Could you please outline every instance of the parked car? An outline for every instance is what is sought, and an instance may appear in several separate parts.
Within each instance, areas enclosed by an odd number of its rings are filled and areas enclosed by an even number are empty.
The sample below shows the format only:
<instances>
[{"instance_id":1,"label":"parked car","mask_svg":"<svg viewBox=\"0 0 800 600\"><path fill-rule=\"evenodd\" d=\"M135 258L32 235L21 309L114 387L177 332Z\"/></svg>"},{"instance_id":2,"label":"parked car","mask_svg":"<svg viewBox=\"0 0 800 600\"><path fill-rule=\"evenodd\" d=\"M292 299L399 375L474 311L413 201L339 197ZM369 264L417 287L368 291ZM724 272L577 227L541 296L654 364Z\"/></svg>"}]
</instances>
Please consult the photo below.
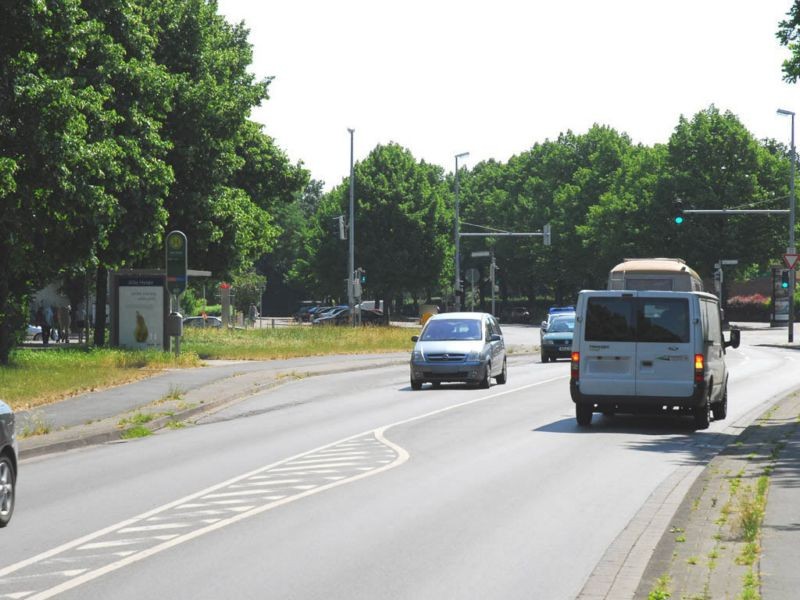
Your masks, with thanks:
<instances>
[{"instance_id":1,"label":"parked car","mask_svg":"<svg viewBox=\"0 0 800 600\"><path fill-rule=\"evenodd\" d=\"M420 335L411 338L415 343L410 362L410 385L413 390L420 390L424 382L431 382L435 388L442 382L463 382L489 388L491 378L495 378L498 384L505 384L507 380L506 352L502 331L495 317L487 313L444 313L431 316L426 323Z\"/></svg>"},{"instance_id":2,"label":"parked car","mask_svg":"<svg viewBox=\"0 0 800 600\"><path fill-rule=\"evenodd\" d=\"M14 413L9 406L0 400L0 528L8 525L12 516L15 504L15 487L17 479L18 459L18 447L16 438Z\"/></svg>"},{"instance_id":3,"label":"parked car","mask_svg":"<svg viewBox=\"0 0 800 600\"><path fill-rule=\"evenodd\" d=\"M546 332L541 334L540 349L541 362L545 363L550 361L554 361L559 357L570 358L571 352L573 333L575 326L575 313L562 313L555 315L548 325Z\"/></svg>"},{"instance_id":4,"label":"parked car","mask_svg":"<svg viewBox=\"0 0 800 600\"><path fill-rule=\"evenodd\" d=\"M349 306L341 305L322 313L319 317L314 318L312 322L313 325L334 325L341 324L348 322L350 311Z\"/></svg>"},{"instance_id":5,"label":"parked car","mask_svg":"<svg viewBox=\"0 0 800 600\"><path fill-rule=\"evenodd\" d=\"M313 313L318 307L318 305L303 305L296 310L293 314L293 318L297 323L309 322Z\"/></svg>"},{"instance_id":6,"label":"parked car","mask_svg":"<svg viewBox=\"0 0 800 600\"><path fill-rule=\"evenodd\" d=\"M200 316L194 316L190 317L183 318L183 327L204 328L220 328L224 325L220 317L212 316L204 317Z\"/></svg>"},{"instance_id":7,"label":"parked car","mask_svg":"<svg viewBox=\"0 0 800 600\"><path fill-rule=\"evenodd\" d=\"M35 341L42 341L42 331L40 326L33 325L29 324L27 327L26 338L31 339ZM56 328L51 329L50 339L53 341L58 341L59 339L58 332Z\"/></svg>"}]
</instances>

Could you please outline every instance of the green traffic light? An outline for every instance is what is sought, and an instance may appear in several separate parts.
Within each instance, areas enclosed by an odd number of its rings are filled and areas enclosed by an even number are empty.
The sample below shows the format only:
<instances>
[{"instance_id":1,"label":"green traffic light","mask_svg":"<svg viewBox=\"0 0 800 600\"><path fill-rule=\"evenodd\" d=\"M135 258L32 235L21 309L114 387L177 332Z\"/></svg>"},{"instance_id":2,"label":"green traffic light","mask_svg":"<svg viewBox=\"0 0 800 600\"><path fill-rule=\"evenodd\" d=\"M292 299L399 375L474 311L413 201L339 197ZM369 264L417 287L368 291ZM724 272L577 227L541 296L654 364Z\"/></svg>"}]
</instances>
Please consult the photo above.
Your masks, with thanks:
<instances>
[{"instance_id":1,"label":"green traffic light","mask_svg":"<svg viewBox=\"0 0 800 600\"><path fill-rule=\"evenodd\" d=\"M782 282L781 286L783 289L787 289L789 286L788 282Z\"/></svg>"},{"instance_id":2,"label":"green traffic light","mask_svg":"<svg viewBox=\"0 0 800 600\"><path fill-rule=\"evenodd\" d=\"M684 220L683 216L677 215L679 216L675 216L674 221L677 224L682 224Z\"/></svg>"}]
</instances>

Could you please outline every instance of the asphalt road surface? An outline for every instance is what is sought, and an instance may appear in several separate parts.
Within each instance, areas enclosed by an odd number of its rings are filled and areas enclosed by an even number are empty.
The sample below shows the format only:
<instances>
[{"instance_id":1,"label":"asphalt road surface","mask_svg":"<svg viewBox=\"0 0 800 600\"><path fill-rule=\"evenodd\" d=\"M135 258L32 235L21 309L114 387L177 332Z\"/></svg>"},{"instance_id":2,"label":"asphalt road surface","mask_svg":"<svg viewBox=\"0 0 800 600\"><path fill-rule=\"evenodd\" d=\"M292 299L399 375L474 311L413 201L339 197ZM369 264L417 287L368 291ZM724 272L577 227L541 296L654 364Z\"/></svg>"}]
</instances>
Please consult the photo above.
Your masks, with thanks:
<instances>
[{"instance_id":1,"label":"asphalt road surface","mask_svg":"<svg viewBox=\"0 0 800 600\"><path fill-rule=\"evenodd\" d=\"M540 364L537 355L510 356L509 383L481 390L453 384L412 393L406 366L306 378L240 402L186 427L145 438L28 460L22 465L14 522L0 534L0 598L138 599L142 597L264 599L443 598L576 599L601 560L652 495L680 471L704 463L774 399L797 384L797 352L780 347L787 331L745 332L741 349L730 351L729 417L701 432L693 431L690 418L600 417L587 429L577 428L568 389L568 361ZM538 342L538 331L529 327L519 331Z\"/></svg>"}]
</instances>

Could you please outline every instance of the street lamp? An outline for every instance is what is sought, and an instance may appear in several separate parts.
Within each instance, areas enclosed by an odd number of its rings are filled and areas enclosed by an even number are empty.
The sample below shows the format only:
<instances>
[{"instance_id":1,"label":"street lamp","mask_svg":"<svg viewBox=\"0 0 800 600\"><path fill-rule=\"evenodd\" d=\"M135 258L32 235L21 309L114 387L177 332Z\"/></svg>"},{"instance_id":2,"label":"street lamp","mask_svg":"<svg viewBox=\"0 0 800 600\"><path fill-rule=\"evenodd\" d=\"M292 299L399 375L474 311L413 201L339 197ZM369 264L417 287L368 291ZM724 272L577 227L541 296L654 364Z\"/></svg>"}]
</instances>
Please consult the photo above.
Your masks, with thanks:
<instances>
[{"instance_id":1,"label":"street lamp","mask_svg":"<svg viewBox=\"0 0 800 600\"><path fill-rule=\"evenodd\" d=\"M778 108L777 114L791 117L791 145L790 154L791 158L790 191L790 212L789 235L789 242L787 250L787 254L795 254L796 250L795 245L795 206L796 202L795 197L795 164L796 160L795 151L795 112ZM796 279L795 270L791 268L790 277L788 335L788 342L793 343L794 311L794 295Z\"/></svg>"},{"instance_id":2,"label":"street lamp","mask_svg":"<svg viewBox=\"0 0 800 600\"><path fill-rule=\"evenodd\" d=\"M354 169L353 165L354 133L354 129L348 128L350 136L350 178L349 201L349 253L347 283L349 312L351 325L355 326L356 322L354 315L354 292L353 288L354 266L354 240L355 236L354 207Z\"/></svg>"},{"instance_id":3,"label":"street lamp","mask_svg":"<svg viewBox=\"0 0 800 600\"><path fill-rule=\"evenodd\" d=\"M455 246L454 269L454 294L455 310L460 311L460 297L458 293L460 285L460 247L459 224L459 169L458 164L459 158L464 158L469 156L469 152L466 152L455 155L455 202L454 237Z\"/></svg>"}]
</instances>

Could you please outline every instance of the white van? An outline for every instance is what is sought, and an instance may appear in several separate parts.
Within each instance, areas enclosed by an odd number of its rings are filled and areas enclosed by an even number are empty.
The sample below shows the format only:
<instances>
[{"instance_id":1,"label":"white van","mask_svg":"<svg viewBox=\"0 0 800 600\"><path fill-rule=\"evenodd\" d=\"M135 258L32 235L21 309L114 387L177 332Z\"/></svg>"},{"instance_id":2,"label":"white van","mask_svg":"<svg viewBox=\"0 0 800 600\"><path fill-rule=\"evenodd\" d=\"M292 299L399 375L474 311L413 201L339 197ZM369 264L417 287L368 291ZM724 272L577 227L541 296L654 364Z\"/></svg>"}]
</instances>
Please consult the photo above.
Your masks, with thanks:
<instances>
[{"instance_id":1,"label":"white van","mask_svg":"<svg viewBox=\"0 0 800 600\"><path fill-rule=\"evenodd\" d=\"M727 392L728 374L725 363L726 347L738 347L741 336L738 330L731 330L730 340L724 341L718 297L704 292L674 292L668 291L617 290L611 291L581 291L578 296L572 348L570 388L579 426L590 425L594 411L609 415L617 413L693 414L696 428L705 430L712 419L724 419L727 412Z\"/></svg>"}]
</instances>

